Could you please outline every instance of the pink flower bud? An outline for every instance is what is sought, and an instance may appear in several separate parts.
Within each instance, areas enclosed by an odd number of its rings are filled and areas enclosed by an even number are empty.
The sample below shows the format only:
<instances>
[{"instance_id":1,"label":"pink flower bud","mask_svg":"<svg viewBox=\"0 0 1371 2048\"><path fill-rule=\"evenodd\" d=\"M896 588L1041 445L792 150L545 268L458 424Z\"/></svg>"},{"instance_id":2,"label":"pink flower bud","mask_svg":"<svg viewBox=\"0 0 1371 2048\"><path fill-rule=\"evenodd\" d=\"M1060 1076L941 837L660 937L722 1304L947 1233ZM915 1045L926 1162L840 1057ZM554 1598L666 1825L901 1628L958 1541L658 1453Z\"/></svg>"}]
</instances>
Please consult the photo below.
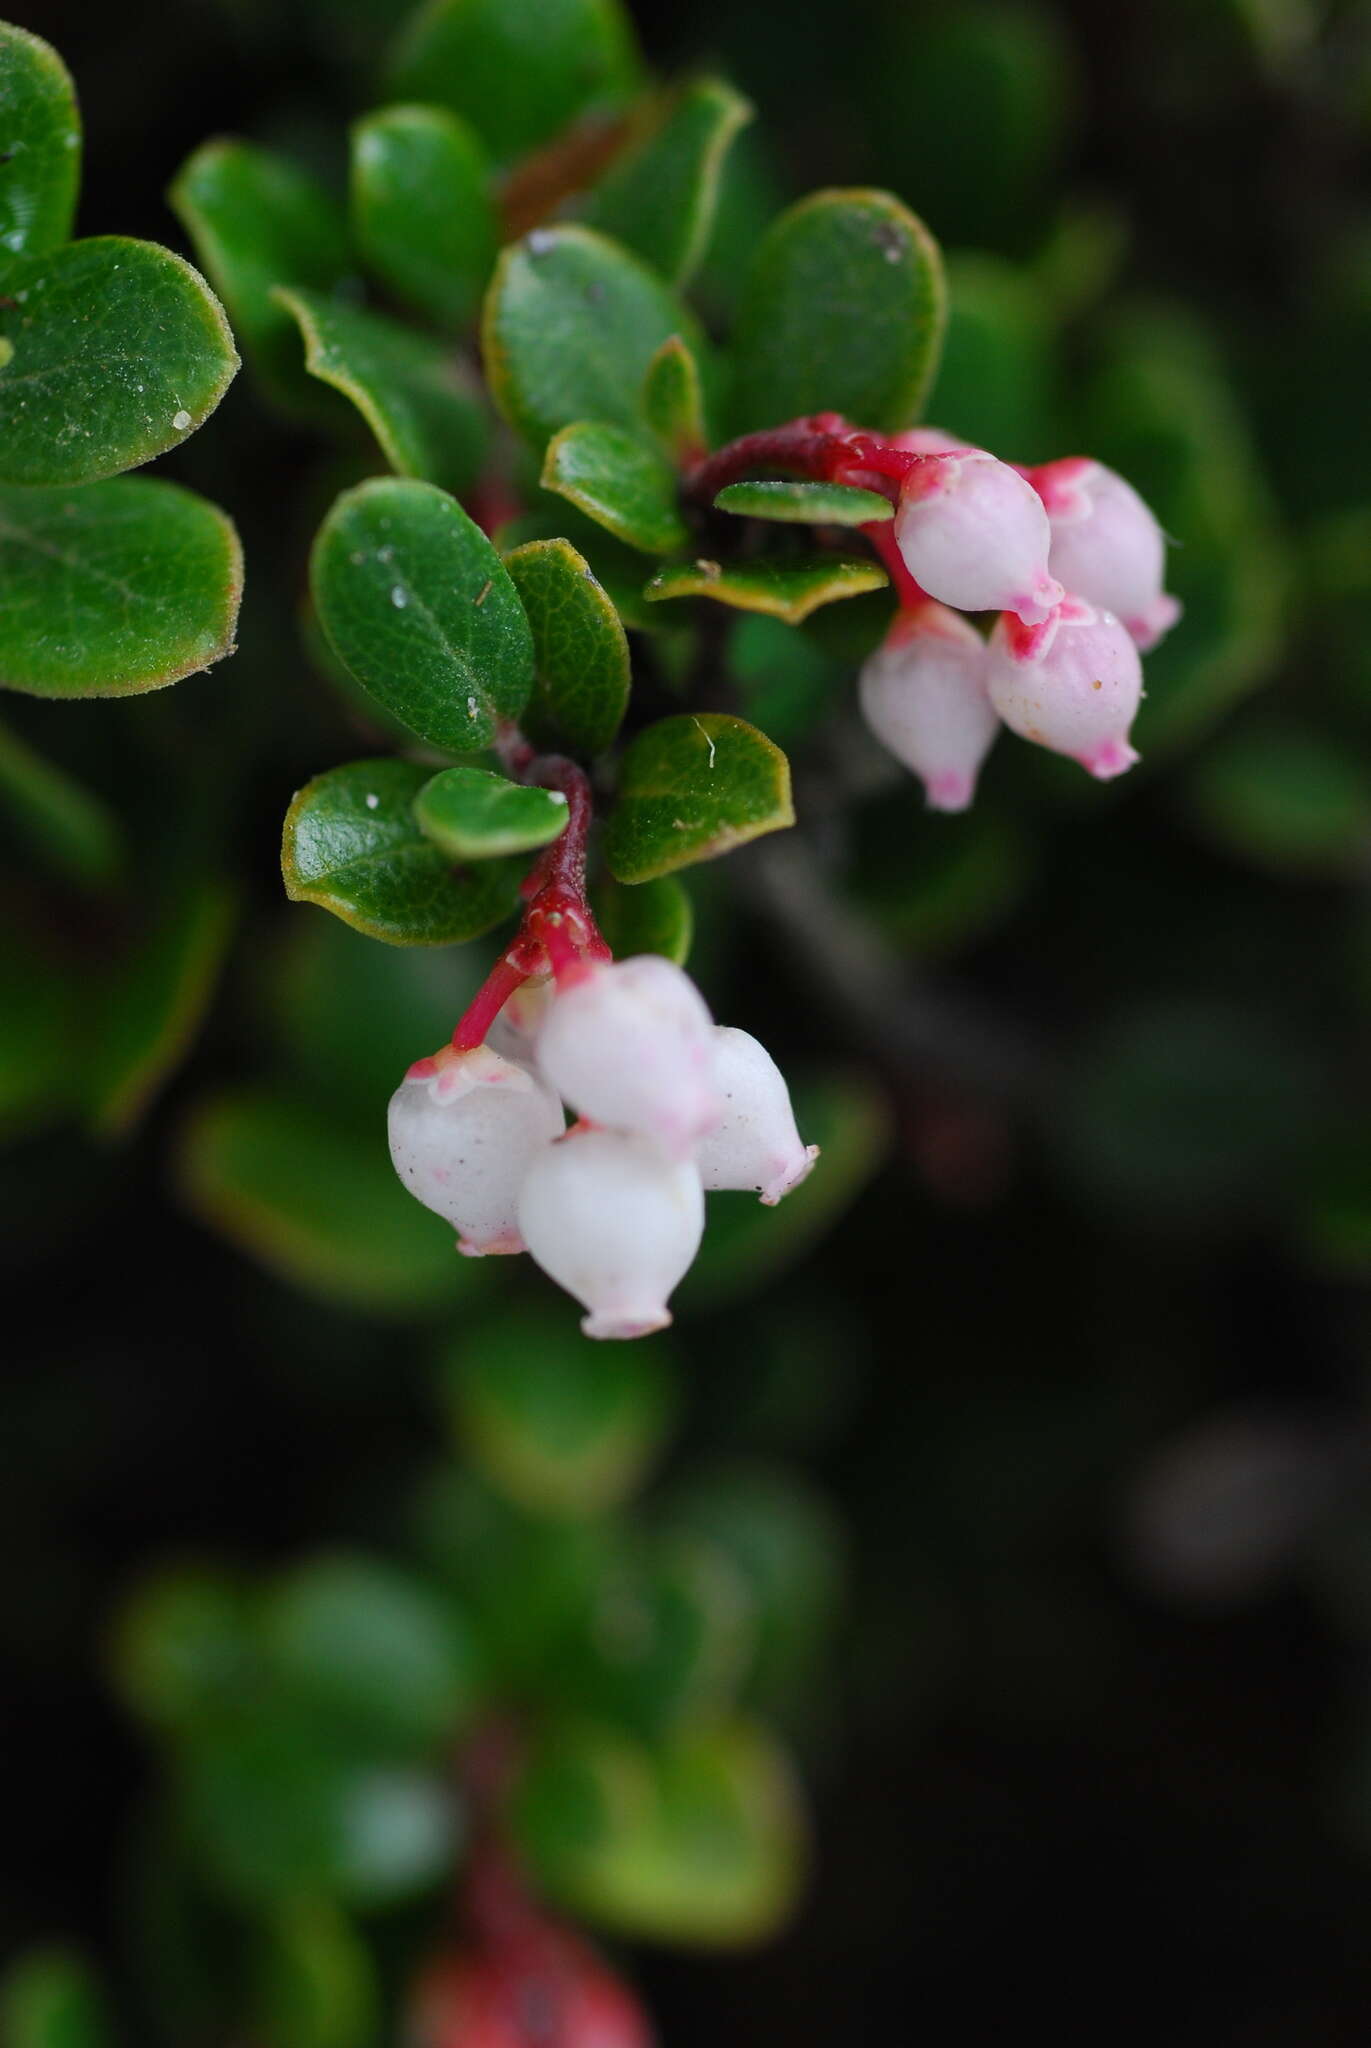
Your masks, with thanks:
<instances>
[{"instance_id":1,"label":"pink flower bud","mask_svg":"<svg viewBox=\"0 0 1371 2048\"><path fill-rule=\"evenodd\" d=\"M1049 515L1052 536L1049 567L1065 587L1090 603L1115 614L1141 649L1151 648L1180 617L1181 604L1163 590L1165 537L1153 513L1127 480L1091 458L1075 457L1052 462L1028 473Z\"/></svg>"},{"instance_id":2,"label":"pink flower bud","mask_svg":"<svg viewBox=\"0 0 1371 2048\"><path fill-rule=\"evenodd\" d=\"M990 641L989 695L1000 717L1020 736L1077 760L1102 781L1123 773L1139 759L1127 737L1142 694L1140 659L1134 643L1115 617L1069 597L1045 625L1029 629L1010 614L1000 618Z\"/></svg>"},{"instance_id":3,"label":"pink flower bud","mask_svg":"<svg viewBox=\"0 0 1371 2048\"><path fill-rule=\"evenodd\" d=\"M809 1175L820 1151L816 1145L805 1146L800 1139L786 1082L768 1052L754 1037L737 1028L716 1026L714 1078L724 1104L722 1120L696 1149L696 1163L706 1190L756 1190L763 1203L772 1207Z\"/></svg>"},{"instance_id":4,"label":"pink flower bud","mask_svg":"<svg viewBox=\"0 0 1371 2048\"><path fill-rule=\"evenodd\" d=\"M390 1152L398 1175L415 1197L458 1230L458 1248L468 1256L523 1251L517 1225L517 1197L529 1162L539 1150L566 1127L561 1103L530 1071L483 1046L463 1053L447 1047L431 1058L416 1062L391 1099L388 1115Z\"/></svg>"},{"instance_id":5,"label":"pink flower bud","mask_svg":"<svg viewBox=\"0 0 1371 2048\"><path fill-rule=\"evenodd\" d=\"M518 1204L518 1226L536 1263L589 1310L581 1326L587 1337L632 1338L664 1327L672 1321L666 1300L693 1261L703 1233L704 1207L700 1173L691 1159L669 1160L653 1142L643 1137L592 1128L574 1130L536 1154L525 1177Z\"/></svg>"},{"instance_id":6,"label":"pink flower bud","mask_svg":"<svg viewBox=\"0 0 1371 2048\"><path fill-rule=\"evenodd\" d=\"M683 1157L717 1119L721 1107L712 1080L713 1041L710 1015L695 985L681 969L659 955L642 955L615 962L590 964L581 978L557 994L538 1035L538 1066L550 1084L584 1117L607 1128L651 1137L674 1157Z\"/></svg>"},{"instance_id":7,"label":"pink flower bud","mask_svg":"<svg viewBox=\"0 0 1371 2048\"><path fill-rule=\"evenodd\" d=\"M997 610L1014 612L1030 624L1043 621L1064 593L1047 568L1052 533L1043 504L1034 488L1010 466L981 450L927 455L905 478L895 518L895 538L909 573L926 592L943 603L967 611Z\"/></svg>"},{"instance_id":8,"label":"pink flower bud","mask_svg":"<svg viewBox=\"0 0 1371 2048\"><path fill-rule=\"evenodd\" d=\"M922 455L970 452L973 446L964 439L930 425L922 425L901 432L889 437L889 445L897 450Z\"/></svg>"},{"instance_id":9,"label":"pink flower bud","mask_svg":"<svg viewBox=\"0 0 1371 2048\"><path fill-rule=\"evenodd\" d=\"M929 808L950 812L965 810L972 800L980 767L1000 727L986 692L988 649L980 634L958 614L932 601L899 614L884 644L866 662L859 678L859 697L865 721L877 739L923 781Z\"/></svg>"}]
</instances>

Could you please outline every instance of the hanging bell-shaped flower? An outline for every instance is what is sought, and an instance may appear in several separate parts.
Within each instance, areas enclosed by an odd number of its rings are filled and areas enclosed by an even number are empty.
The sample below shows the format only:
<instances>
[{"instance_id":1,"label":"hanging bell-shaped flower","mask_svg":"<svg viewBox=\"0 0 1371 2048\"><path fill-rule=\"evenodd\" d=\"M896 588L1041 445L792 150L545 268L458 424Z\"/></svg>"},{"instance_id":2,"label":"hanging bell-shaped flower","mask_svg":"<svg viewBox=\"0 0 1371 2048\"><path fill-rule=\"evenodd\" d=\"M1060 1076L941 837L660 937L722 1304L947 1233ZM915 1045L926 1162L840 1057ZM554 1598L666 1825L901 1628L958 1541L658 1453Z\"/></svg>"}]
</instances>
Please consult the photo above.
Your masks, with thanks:
<instances>
[{"instance_id":1,"label":"hanging bell-shaped flower","mask_svg":"<svg viewBox=\"0 0 1371 2048\"><path fill-rule=\"evenodd\" d=\"M559 990L537 1034L539 1070L577 1112L599 1126L650 1137L674 1157L684 1157L718 1118L720 1106L712 1078L712 1018L692 980L678 967L659 955L641 955L618 961L588 964L573 985Z\"/></svg>"},{"instance_id":2,"label":"hanging bell-shaped flower","mask_svg":"<svg viewBox=\"0 0 1371 2048\"><path fill-rule=\"evenodd\" d=\"M999 720L987 694L988 649L985 640L964 618L940 604L930 601L900 613L882 646L866 661L859 678L859 697L865 721L877 739L923 781L929 808L949 812L965 810L972 800L980 767L999 730Z\"/></svg>"},{"instance_id":3,"label":"hanging bell-shaped flower","mask_svg":"<svg viewBox=\"0 0 1371 2048\"><path fill-rule=\"evenodd\" d=\"M1153 647L1180 616L1181 604L1164 590L1165 538L1157 518L1126 479L1091 458L1071 457L1048 464L1028 473L1047 510L1051 528L1050 570L1068 591L1117 616L1141 651Z\"/></svg>"},{"instance_id":4,"label":"hanging bell-shaped flower","mask_svg":"<svg viewBox=\"0 0 1371 2048\"><path fill-rule=\"evenodd\" d=\"M464 1053L449 1047L415 1064L390 1100L388 1119L390 1151L397 1173L412 1195L457 1228L459 1250L470 1256L523 1251L517 1224L517 1199L530 1159L565 1128L565 1115L557 1097L526 1068L483 1046Z\"/></svg>"},{"instance_id":5,"label":"hanging bell-shaped flower","mask_svg":"<svg viewBox=\"0 0 1371 2048\"><path fill-rule=\"evenodd\" d=\"M1142 694L1141 664L1135 644L1115 616L1069 597L1045 627L1028 629L1008 614L998 622L990 642L989 695L998 715L1020 736L1080 762L1096 779L1107 780L1122 774L1140 758L1127 737Z\"/></svg>"},{"instance_id":6,"label":"hanging bell-shaped flower","mask_svg":"<svg viewBox=\"0 0 1371 2048\"><path fill-rule=\"evenodd\" d=\"M895 538L908 572L925 592L945 604L964 611L1009 610L1033 625L1045 620L1064 593L1048 569L1051 531L1041 497L1019 472L982 450L927 455L912 468L902 486L895 518Z\"/></svg>"},{"instance_id":7,"label":"hanging bell-shaped flower","mask_svg":"<svg viewBox=\"0 0 1371 2048\"><path fill-rule=\"evenodd\" d=\"M820 1153L816 1145L806 1146L800 1138L786 1081L765 1047L747 1032L733 1027L716 1026L714 1079L724 1105L721 1121L696 1149L696 1163L706 1190L756 1190L764 1204L773 1206L807 1177Z\"/></svg>"}]
</instances>

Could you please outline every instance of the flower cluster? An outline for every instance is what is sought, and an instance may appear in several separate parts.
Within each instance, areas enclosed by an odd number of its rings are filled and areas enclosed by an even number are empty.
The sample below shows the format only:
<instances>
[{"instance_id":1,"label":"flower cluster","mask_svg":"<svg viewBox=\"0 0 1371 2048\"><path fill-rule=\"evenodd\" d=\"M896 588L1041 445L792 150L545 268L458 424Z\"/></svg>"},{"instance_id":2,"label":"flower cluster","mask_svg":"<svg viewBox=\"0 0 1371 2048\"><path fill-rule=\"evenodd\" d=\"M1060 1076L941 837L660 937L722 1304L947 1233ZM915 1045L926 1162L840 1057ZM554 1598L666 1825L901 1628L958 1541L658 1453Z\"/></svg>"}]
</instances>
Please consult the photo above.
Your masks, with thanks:
<instances>
[{"instance_id":1,"label":"flower cluster","mask_svg":"<svg viewBox=\"0 0 1371 2048\"><path fill-rule=\"evenodd\" d=\"M412 1066L389 1104L390 1149L398 1173L413 1195L457 1228L459 1250L471 1256L528 1251L540 1267L583 1304L588 1336L629 1338L660 1329L671 1320L667 1299L695 1257L704 1229L704 1190L751 1189L774 1205L807 1175L817 1154L799 1138L786 1083L763 1046L744 1031L715 1025L695 985L679 967L655 954L614 961L581 953L559 967L555 985L545 977L525 981L506 1002L479 1045L454 1044ZM578 1120L567 1130L564 1103Z\"/></svg>"},{"instance_id":2,"label":"flower cluster","mask_svg":"<svg viewBox=\"0 0 1371 2048\"><path fill-rule=\"evenodd\" d=\"M1179 616L1179 604L1163 590L1165 538L1152 512L1123 478L1089 458L1070 458L1023 470L929 427L865 449L888 476L891 454L905 458L892 532L903 601L886 639L861 672L860 695L864 717L877 738L923 781L930 807L955 812L970 804L981 765L1003 722L1020 736L1078 761L1099 780L1120 775L1138 759L1128 734L1142 694L1140 651L1151 648ZM988 640L960 614L999 612Z\"/></svg>"}]
</instances>

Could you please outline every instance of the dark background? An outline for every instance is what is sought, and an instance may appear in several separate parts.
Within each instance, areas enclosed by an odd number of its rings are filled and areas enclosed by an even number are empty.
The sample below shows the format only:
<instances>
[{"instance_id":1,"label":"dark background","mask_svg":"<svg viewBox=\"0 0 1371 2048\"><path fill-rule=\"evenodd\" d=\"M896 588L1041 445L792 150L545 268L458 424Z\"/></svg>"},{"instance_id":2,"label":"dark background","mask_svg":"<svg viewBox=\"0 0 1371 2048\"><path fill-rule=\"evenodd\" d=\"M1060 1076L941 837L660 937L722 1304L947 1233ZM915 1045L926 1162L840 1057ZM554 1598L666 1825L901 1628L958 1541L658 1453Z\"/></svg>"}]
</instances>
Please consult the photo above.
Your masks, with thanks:
<instances>
[{"instance_id":1,"label":"dark background","mask_svg":"<svg viewBox=\"0 0 1371 2048\"><path fill-rule=\"evenodd\" d=\"M767 1952L737 1962L649 1957L640 1970L667 2044L986 2039L1035 2023L1066 2039L1289 2045L1363 2042L1371 2023L1371 1697L1364 1395L1371 1330L1359 1278L1307 1257L1302 1225L1324 1142L1357 1130L1365 1099L1367 838L1330 873L1283 872L1204 839L1176 795L1177 763L1104 803L1051 812L1019 906L918 992L920 1055L827 1000L813 968L755 908L720 952L719 979L779 1053L856 1055L882 1074L896 1113L892 1161L823 1247L750 1306L743 1330L717 1315L684 1326L690 1393L681 1450L780 1446L808 1464L847 1522L852 1568L829 1725L812 1745L819 1874L798 1924ZM76 1935L117 1960L121 1847L149 1762L101 1683L97 1644L116 1598L161 1553L210 1548L265 1562L322 1538L385 1538L391 1486L424 1460L431 1421L409 1341L294 1294L189 1221L169 1192L164 1153L185 1097L178 1082L132 1151L111 1159L57 1130L6 1155L0 1297L6 1304L0 1637L10 1655L0 1936ZM1366 340L1328 314L1316 284L1331 253L1365 238L1371 58L1364 12L1316 7L1284 53L1254 55L1242 8L1192 3L1042 7L1032 17L1074 81L1036 184L959 183L954 148L977 149L977 109L932 119L918 41L960 8L636 4L655 63L721 62L753 97L776 151L779 193L873 178L904 194L948 245L1025 256L1064 191L1116 206L1131 225L1120 289L1168 294L1212 327L1299 558L1272 695L1303 708L1327 687L1303 542L1313 521L1367 502ZM184 242L160 195L186 152L219 128L308 145L366 102L348 68L367 9L50 5L13 12L59 47L82 88L89 165L80 226ZM257 768L208 822L233 851L263 921L278 918L273 862L282 801L314 769L333 714L287 637L309 510L288 505L282 470L309 452L261 424L241 380L212 435L176 460L243 525L251 576L241 657L179 708L186 752L238 724L229 689L255 693ZM1098 1036L1117 1021L1178 1048L1170 1079L1105 1103L1084 1088ZM252 1064L251 959L236 956L199 1061L231 1077ZM1008 1055L1009 1087L983 1075L941 1003L953 979ZM1339 702L1329 727L1354 759L1369 760L1367 705Z\"/></svg>"}]
</instances>

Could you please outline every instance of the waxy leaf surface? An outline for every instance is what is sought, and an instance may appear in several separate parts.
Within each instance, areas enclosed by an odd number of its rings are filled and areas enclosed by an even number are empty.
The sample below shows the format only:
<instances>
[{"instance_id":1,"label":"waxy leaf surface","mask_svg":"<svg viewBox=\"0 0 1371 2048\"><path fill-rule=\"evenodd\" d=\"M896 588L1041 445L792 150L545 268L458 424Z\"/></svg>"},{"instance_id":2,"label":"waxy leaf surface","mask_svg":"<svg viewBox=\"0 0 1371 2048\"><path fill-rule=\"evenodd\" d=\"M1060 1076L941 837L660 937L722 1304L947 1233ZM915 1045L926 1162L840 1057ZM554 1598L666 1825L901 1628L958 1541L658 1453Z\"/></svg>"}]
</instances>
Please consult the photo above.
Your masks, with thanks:
<instances>
[{"instance_id":1,"label":"waxy leaf surface","mask_svg":"<svg viewBox=\"0 0 1371 2048\"><path fill-rule=\"evenodd\" d=\"M631 432L597 421L583 421L564 428L549 442L540 480L544 488L562 496L624 543L648 554L673 554L688 545L689 531L677 506L677 473L662 455Z\"/></svg>"},{"instance_id":2,"label":"waxy leaf surface","mask_svg":"<svg viewBox=\"0 0 1371 2048\"><path fill-rule=\"evenodd\" d=\"M565 828L569 811L562 793L515 783L498 774L465 765L443 770L426 783L414 801L414 815L423 835L454 861L487 859L536 849L556 838Z\"/></svg>"},{"instance_id":3,"label":"waxy leaf surface","mask_svg":"<svg viewBox=\"0 0 1371 2048\"><path fill-rule=\"evenodd\" d=\"M536 722L548 722L563 744L589 756L603 751L614 739L629 701L631 655L618 611L584 559L570 543L560 538L528 542L506 556L506 566L527 614L534 639L536 682L531 706Z\"/></svg>"},{"instance_id":4,"label":"waxy leaf surface","mask_svg":"<svg viewBox=\"0 0 1371 2048\"><path fill-rule=\"evenodd\" d=\"M495 259L499 240L486 150L469 124L441 106L411 105L382 108L355 124L351 138L351 214L357 246L370 271L411 307L450 328L474 317Z\"/></svg>"},{"instance_id":5,"label":"waxy leaf surface","mask_svg":"<svg viewBox=\"0 0 1371 2048\"><path fill-rule=\"evenodd\" d=\"M70 237L80 179L81 126L72 80L57 52L35 34L9 23L0 23L0 265L7 257L36 254L59 247Z\"/></svg>"},{"instance_id":6,"label":"waxy leaf surface","mask_svg":"<svg viewBox=\"0 0 1371 2048\"><path fill-rule=\"evenodd\" d=\"M636 251L676 285L687 283L706 254L715 219L724 164L732 139L752 116L751 104L724 82L707 78L690 83L670 98L654 131L617 161L591 194L584 213L589 223Z\"/></svg>"},{"instance_id":7,"label":"waxy leaf surface","mask_svg":"<svg viewBox=\"0 0 1371 2048\"><path fill-rule=\"evenodd\" d=\"M741 516L790 523L833 524L855 526L890 520L894 514L892 502L878 493L842 485L783 480L736 483L725 487L714 500L716 508Z\"/></svg>"},{"instance_id":8,"label":"waxy leaf surface","mask_svg":"<svg viewBox=\"0 0 1371 2048\"><path fill-rule=\"evenodd\" d=\"M644 597L650 602L702 596L737 609L764 614L797 625L822 605L881 589L889 579L877 561L824 554L805 559L722 563L705 558L661 568L645 588Z\"/></svg>"},{"instance_id":9,"label":"waxy leaf surface","mask_svg":"<svg viewBox=\"0 0 1371 2048\"><path fill-rule=\"evenodd\" d=\"M794 823L787 758L764 734L740 719L719 713L667 717L642 731L623 754L617 803L605 829L604 852L611 871L620 882L643 882L690 864L716 857L753 838Z\"/></svg>"}]
</instances>

